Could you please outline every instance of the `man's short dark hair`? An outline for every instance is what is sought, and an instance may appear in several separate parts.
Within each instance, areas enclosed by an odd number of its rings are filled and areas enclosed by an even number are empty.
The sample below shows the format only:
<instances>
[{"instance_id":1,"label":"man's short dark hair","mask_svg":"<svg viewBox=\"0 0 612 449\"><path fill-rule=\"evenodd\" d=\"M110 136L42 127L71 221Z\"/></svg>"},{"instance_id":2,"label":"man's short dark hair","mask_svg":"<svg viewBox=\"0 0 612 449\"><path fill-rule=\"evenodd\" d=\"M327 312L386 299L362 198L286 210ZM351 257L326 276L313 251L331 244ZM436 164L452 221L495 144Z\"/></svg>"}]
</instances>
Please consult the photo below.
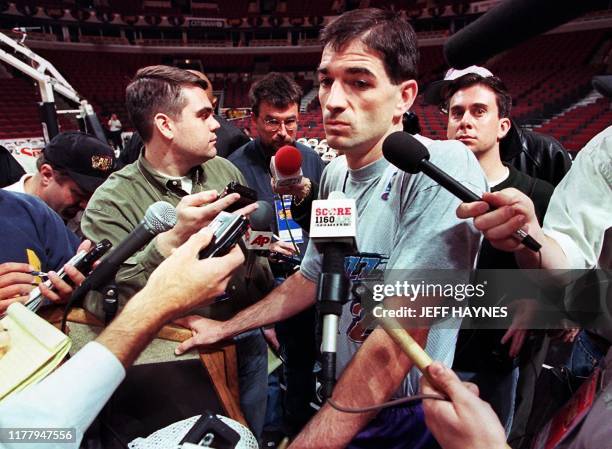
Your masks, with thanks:
<instances>
[{"instance_id":1,"label":"man's short dark hair","mask_svg":"<svg viewBox=\"0 0 612 449\"><path fill-rule=\"evenodd\" d=\"M182 94L182 88L192 86L206 90L208 83L192 73L179 68L162 65L141 68L126 89L126 105L130 119L145 143L153 137L153 117L160 112L176 118L186 105L186 100Z\"/></svg>"},{"instance_id":2,"label":"man's short dark hair","mask_svg":"<svg viewBox=\"0 0 612 449\"><path fill-rule=\"evenodd\" d=\"M258 117L260 104L263 102L267 102L280 109L286 108L292 104L299 104L302 94L302 90L298 84L291 78L287 75L276 72L272 72L253 84L249 92L249 98L253 114Z\"/></svg>"},{"instance_id":3,"label":"man's short dark hair","mask_svg":"<svg viewBox=\"0 0 612 449\"><path fill-rule=\"evenodd\" d=\"M334 51L338 51L344 46L353 40L358 39L369 48L382 54L382 59L387 75L393 84L399 84L404 81L417 78L418 58L417 38L412 26L395 12L373 8L351 10L338 17L322 30L321 41L324 46L330 45Z\"/></svg>"},{"instance_id":4,"label":"man's short dark hair","mask_svg":"<svg viewBox=\"0 0 612 449\"><path fill-rule=\"evenodd\" d=\"M443 105L448 113L449 104L450 100L454 94L460 90L466 89L476 85L481 85L488 88L494 92L498 109L498 114L499 118L509 118L512 105L512 99L505 85L500 78L493 76L484 77L478 74L473 73L469 73L452 81L444 88L442 93L444 100Z\"/></svg>"}]
</instances>

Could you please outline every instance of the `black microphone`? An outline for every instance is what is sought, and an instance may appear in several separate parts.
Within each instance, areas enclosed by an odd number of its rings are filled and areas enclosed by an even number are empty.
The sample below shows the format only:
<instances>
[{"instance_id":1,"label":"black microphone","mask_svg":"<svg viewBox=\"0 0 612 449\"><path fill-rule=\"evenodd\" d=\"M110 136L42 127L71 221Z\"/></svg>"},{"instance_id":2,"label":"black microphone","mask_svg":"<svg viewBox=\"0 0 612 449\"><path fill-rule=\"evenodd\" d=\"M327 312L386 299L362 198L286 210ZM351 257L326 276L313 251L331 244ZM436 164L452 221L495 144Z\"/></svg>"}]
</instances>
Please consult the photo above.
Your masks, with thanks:
<instances>
[{"instance_id":1,"label":"black microphone","mask_svg":"<svg viewBox=\"0 0 612 449\"><path fill-rule=\"evenodd\" d=\"M271 231L272 224L275 219L275 213L273 208L271 204L266 201L260 200L257 201L258 207L254 212L249 215L249 218L251 229L264 232L267 231Z\"/></svg>"},{"instance_id":2,"label":"black microphone","mask_svg":"<svg viewBox=\"0 0 612 449\"><path fill-rule=\"evenodd\" d=\"M429 161L429 152L425 146L410 134L400 131L390 134L383 143L383 153L385 158L394 165L404 171L414 174L422 172L458 198L467 203L478 201L483 201L480 197ZM523 244L534 252L538 252L542 246L521 228L515 234Z\"/></svg>"},{"instance_id":3,"label":"black microphone","mask_svg":"<svg viewBox=\"0 0 612 449\"><path fill-rule=\"evenodd\" d=\"M144 218L131 233L126 236L117 246L102 259L100 263L78 288L74 291L65 309L62 330L64 330L66 317L71 306L84 298L89 291L101 288L113 279L122 263L149 242L158 234L170 230L176 223L177 217L175 208L170 203L159 201L150 206L146 211Z\"/></svg>"},{"instance_id":4,"label":"black microphone","mask_svg":"<svg viewBox=\"0 0 612 449\"><path fill-rule=\"evenodd\" d=\"M585 0L560 2L556 0L506 0L488 11L476 20L450 37L444 45L444 55L447 62L452 68L463 69L472 65L478 65L496 54L511 48L532 37L550 30L601 5L605 8L605 3L600 0Z\"/></svg>"},{"instance_id":5,"label":"black microphone","mask_svg":"<svg viewBox=\"0 0 612 449\"><path fill-rule=\"evenodd\" d=\"M130 257L137 251L147 244L158 234L172 229L176 223L177 217L175 208L169 203L162 201L158 201L150 206L146 211L144 218L131 233L126 236L106 257L104 257L99 265L86 280L92 289L96 289L104 285L114 277L122 263Z\"/></svg>"}]
</instances>

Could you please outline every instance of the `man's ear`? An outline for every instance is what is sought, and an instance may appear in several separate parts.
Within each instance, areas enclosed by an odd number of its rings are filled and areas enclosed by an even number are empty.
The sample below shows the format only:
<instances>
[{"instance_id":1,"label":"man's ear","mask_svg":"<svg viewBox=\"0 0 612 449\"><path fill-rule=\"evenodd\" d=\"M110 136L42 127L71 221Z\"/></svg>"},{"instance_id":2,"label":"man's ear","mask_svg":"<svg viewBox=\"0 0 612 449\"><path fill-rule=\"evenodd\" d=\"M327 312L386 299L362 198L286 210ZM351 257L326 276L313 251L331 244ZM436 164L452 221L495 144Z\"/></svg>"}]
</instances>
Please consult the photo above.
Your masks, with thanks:
<instances>
[{"instance_id":1,"label":"man's ear","mask_svg":"<svg viewBox=\"0 0 612 449\"><path fill-rule=\"evenodd\" d=\"M498 134L498 140L502 140L508 133L511 128L512 124L509 118L502 118L500 120Z\"/></svg>"},{"instance_id":2,"label":"man's ear","mask_svg":"<svg viewBox=\"0 0 612 449\"><path fill-rule=\"evenodd\" d=\"M154 126L165 138L169 139L173 139L175 132L175 128L173 120L167 115L162 113L157 113L154 117L153 122L154 120Z\"/></svg>"},{"instance_id":3,"label":"man's ear","mask_svg":"<svg viewBox=\"0 0 612 449\"><path fill-rule=\"evenodd\" d=\"M54 170L50 164L42 164L38 170L40 175L41 183L44 187L50 184L54 176Z\"/></svg>"},{"instance_id":4,"label":"man's ear","mask_svg":"<svg viewBox=\"0 0 612 449\"><path fill-rule=\"evenodd\" d=\"M409 110L413 104L418 94L418 85L416 80L408 80L400 83L400 97L396 105L396 110L394 116L401 118L403 114Z\"/></svg>"}]
</instances>

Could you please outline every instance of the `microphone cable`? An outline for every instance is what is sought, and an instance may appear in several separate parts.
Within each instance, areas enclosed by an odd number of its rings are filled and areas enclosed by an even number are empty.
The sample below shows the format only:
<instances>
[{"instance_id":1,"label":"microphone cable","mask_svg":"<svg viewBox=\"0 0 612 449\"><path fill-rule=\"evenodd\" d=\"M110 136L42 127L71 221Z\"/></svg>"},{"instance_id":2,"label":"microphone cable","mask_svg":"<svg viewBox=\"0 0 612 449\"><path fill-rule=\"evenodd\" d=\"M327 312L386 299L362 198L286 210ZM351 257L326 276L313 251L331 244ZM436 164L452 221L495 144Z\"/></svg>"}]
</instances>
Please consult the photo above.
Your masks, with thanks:
<instances>
[{"instance_id":1,"label":"microphone cable","mask_svg":"<svg viewBox=\"0 0 612 449\"><path fill-rule=\"evenodd\" d=\"M375 411L379 411L385 408L395 407L401 405L420 401L427 399L446 401L450 402L450 399L442 395L430 394L419 394L389 401L383 403L378 405L356 408L345 407L338 404L330 398L326 401L333 408L341 412L354 414L371 412Z\"/></svg>"}]
</instances>

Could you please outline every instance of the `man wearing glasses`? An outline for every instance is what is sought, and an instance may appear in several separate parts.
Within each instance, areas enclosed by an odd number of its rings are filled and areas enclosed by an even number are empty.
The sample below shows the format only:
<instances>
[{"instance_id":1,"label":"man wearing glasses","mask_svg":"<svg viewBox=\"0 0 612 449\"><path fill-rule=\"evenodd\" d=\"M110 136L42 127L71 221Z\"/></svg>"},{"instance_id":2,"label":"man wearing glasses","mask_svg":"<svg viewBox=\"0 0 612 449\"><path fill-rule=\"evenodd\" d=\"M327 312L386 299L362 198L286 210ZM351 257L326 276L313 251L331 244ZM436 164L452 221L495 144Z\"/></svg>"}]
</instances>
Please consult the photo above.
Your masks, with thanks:
<instances>
[{"instance_id":1,"label":"man wearing glasses","mask_svg":"<svg viewBox=\"0 0 612 449\"><path fill-rule=\"evenodd\" d=\"M235 151L227 158L237 166L247 180L249 186L257 191L259 199L274 205L278 217L289 211L288 197L283 202L285 211L280 206L279 195L291 195L292 205L303 202L306 206L317 191L324 164L316 152L309 147L296 142L299 114L299 104L302 91L295 81L286 75L272 72L252 85L249 95L252 109L252 118L258 137ZM314 332L315 312L313 306L277 325L276 330L286 363L284 368L287 385L284 414L284 432L291 436L296 435L314 413L310 405L315 387L313 368L316 348ZM284 145L292 145L301 152L303 177L300 184L274 190L269 169L271 158ZM286 255L292 255L296 252L291 242L275 242L271 249ZM271 263L272 270L278 280L284 280L290 268L287 264ZM291 236L303 255L306 248L307 238L299 239L297 234ZM272 330L267 330L266 335L276 344ZM269 224L272 230L277 231L277 226L275 222Z\"/></svg>"},{"instance_id":2,"label":"man wearing glasses","mask_svg":"<svg viewBox=\"0 0 612 449\"><path fill-rule=\"evenodd\" d=\"M258 191L259 199L272 202L275 194L290 194L298 202L318 190L318 184L324 165L317 153L309 147L296 142L299 117L299 106L302 90L293 79L284 74L273 72L252 85L249 95L252 109L252 118L258 137L235 151L228 159L238 167L246 178L250 187ZM271 185L269 168L271 158L279 148L286 145L295 146L302 154L302 168L304 176L301 183L286 190L274 192Z\"/></svg>"}]
</instances>

